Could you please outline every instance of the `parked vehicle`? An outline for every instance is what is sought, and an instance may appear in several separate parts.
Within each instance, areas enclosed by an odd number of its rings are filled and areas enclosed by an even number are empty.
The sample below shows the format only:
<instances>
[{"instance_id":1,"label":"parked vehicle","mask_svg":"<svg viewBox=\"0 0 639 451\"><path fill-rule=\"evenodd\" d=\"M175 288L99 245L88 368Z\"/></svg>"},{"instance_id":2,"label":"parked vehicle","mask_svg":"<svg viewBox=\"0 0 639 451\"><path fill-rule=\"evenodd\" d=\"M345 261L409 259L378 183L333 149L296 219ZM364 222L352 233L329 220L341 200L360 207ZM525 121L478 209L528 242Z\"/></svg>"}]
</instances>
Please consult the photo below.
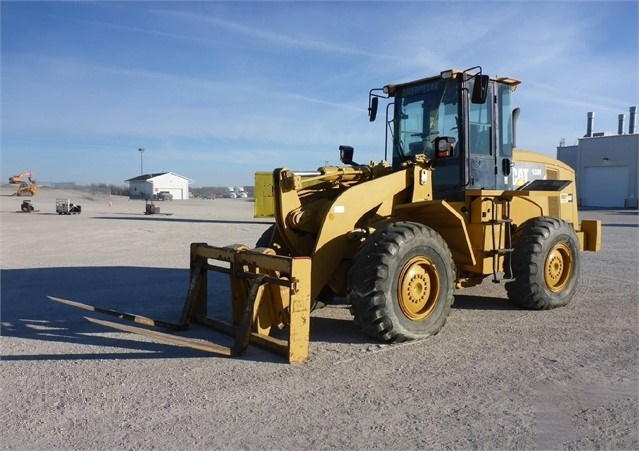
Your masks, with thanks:
<instances>
[{"instance_id":1,"label":"parked vehicle","mask_svg":"<svg viewBox=\"0 0 639 451\"><path fill-rule=\"evenodd\" d=\"M56 199L56 212L60 215L81 214L81 206L71 203L69 199Z\"/></svg>"},{"instance_id":2,"label":"parked vehicle","mask_svg":"<svg viewBox=\"0 0 639 451\"><path fill-rule=\"evenodd\" d=\"M38 186L34 176L32 172L28 171L24 171L19 174L9 177L9 183L15 185L19 185L18 189L15 195L20 196L34 196L38 190Z\"/></svg>"},{"instance_id":3,"label":"parked vehicle","mask_svg":"<svg viewBox=\"0 0 639 451\"><path fill-rule=\"evenodd\" d=\"M34 207L31 202L31 200L24 200L21 205L21 211L26 213L30 213L35 211Z\"/></svg>"},{"instance_id":4,"label":"parked vehicle","mask_svg":"<svg viewBox=\"0 0 639 451\"><path fill-rule=\"evenodd\" d=\"M168 191L160 191L154 196L155 198L155 200L168 201L172 201L173 199L173 195Z\"/></svg>"}]
</instances>

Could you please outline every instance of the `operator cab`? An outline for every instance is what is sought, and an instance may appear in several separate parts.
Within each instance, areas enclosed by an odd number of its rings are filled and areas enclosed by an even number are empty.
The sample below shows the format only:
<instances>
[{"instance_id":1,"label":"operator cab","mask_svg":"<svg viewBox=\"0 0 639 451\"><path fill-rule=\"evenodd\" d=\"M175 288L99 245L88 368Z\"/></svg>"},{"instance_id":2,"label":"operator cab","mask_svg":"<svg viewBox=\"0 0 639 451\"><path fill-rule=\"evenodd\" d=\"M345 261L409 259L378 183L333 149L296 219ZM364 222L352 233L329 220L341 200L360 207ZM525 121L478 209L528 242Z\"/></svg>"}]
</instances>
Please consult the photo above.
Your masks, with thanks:
<instances>
[{"instance_id":1,"label":"operator cab","mask_svg":"<svg viewBox=\"0 0 639 451\"><path fill-rule=\"evenodd\" d=\"M375 119L378 102L378 98L395 98L387 108L387 123L391 136L393 169L400 169L404 163L414 160L415 155L424 154L433 163L433 187L435 199L463 200L465 189L512 189L511 171L514 142L514 119L516 115L511 108L511 94L521 81L508 78L491 78L482 74L480 66L465 71L448 70L437 76L402 84L384 86L383 95L370 92L369 112L371 121Z\"/></svg>"}]
</instances>

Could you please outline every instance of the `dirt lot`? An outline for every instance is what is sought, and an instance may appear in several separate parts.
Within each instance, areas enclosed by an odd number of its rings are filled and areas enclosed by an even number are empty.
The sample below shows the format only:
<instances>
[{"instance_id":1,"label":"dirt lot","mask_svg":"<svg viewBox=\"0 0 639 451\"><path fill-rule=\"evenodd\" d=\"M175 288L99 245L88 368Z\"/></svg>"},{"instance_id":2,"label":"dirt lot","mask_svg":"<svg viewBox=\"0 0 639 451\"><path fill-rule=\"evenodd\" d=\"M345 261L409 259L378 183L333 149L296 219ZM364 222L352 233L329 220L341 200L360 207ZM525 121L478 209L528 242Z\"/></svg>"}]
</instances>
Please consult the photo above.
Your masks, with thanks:
<instances>
[{"instance_id":1,"label":"dirt lot","mask_svg":"<svg viewBox=\"0 0 639 451\"><path fill-rule=\"evenodd\" d=\"M359 333L344 305L336 305L314 312L311 327L311 360L305 365L288 365L282 358L251 346L245 357L231 360L103 328L83 320L88 312L53 303L45 296L54 296L175 321L187 290L190 242L253 244L271 222L252 218L253 203L244 199L226 199L159 202L161 215L144 216L144 202L42 189L32 200L39 213L17 213L22 199L11 196L14 188L3 188L0 195L1 261L1 449L436 449L638 449L638 221L637 210L582 211L582 217L603 220L603 252L583 254L579 292L568 307L542 312L521 310L508 303L503 287L486 281L482 286L457 292L452 312L442 333L423 341L397 345L376 344ZM229 338L196 325L180 335L230 344ZM55 215L55 198L63 197L83 206L81 215ZM224 277L210 281L210 291L225 300L229 290Z\"/></svg>"}]
</instances>

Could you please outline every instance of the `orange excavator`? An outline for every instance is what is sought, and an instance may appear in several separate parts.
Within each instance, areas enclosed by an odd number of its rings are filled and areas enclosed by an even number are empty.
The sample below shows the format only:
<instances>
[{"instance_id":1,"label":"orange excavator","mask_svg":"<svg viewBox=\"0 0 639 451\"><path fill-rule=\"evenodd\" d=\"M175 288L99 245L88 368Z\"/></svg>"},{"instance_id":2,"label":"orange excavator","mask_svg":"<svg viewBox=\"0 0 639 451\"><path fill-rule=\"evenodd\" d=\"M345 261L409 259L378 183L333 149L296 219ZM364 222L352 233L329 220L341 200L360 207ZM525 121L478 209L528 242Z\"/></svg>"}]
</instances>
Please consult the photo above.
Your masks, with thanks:
<instances>
[{"instance_id":1,"label":"orange excavator","mask_svg":"<svg viewBox=\"0 0 639 451\"><path fill-rule=\"evenodd\" d=\"M18 190L14 195L21 196L32 196L36 194L38 187L35 179L33 173L29 171L25 171L20 173L20 174L9 177L9 184L19 184Z\"/></svg>"}]
</instances>

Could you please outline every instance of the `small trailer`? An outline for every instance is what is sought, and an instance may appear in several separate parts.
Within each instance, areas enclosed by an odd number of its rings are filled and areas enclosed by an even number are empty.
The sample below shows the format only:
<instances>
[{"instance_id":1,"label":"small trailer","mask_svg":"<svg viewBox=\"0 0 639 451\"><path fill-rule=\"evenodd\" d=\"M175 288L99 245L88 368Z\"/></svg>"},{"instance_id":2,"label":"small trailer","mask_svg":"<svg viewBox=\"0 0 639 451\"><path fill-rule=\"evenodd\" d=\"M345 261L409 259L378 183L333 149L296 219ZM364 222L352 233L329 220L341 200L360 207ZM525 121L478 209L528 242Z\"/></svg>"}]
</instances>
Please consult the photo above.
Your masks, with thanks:
<instances>
[{"instance_id":1,"label":"small trailer","mask_svg":"<svg viewBox=\"0 0 639 451\"><path fill-rule=\"evenodd\" d=\"M81 206L71 203L69 199L56 199L56 211L59 215L81 214Z\"/></svg>"}]
</instances>

